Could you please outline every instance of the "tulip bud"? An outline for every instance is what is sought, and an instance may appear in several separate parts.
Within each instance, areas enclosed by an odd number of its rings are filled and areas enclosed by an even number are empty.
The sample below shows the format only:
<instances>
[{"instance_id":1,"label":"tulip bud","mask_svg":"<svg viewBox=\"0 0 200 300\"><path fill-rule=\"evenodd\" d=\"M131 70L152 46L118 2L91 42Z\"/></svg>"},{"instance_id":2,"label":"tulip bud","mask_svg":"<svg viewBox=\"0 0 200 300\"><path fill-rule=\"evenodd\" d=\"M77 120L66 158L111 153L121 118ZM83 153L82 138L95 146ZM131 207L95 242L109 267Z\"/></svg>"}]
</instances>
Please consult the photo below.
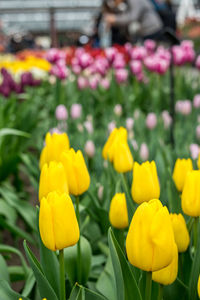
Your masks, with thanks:
<instances>
[{"instance_id":1,"label":"tulip bud","mask_svg":"<svg viewBox=\"0 0 200 300\"><path fill-rule=\"evenodd\" d=\"M63 193L67 193L68 195L68 185L64 167L63 167L62 163L58 163L53 161L48 165L49 164L44 164L44 165L41 172L39 186L39 200L40 202L43 197L47 197L48 193L55 191L58 192Z\"/></svg>"},{"instance_id":2,"label":"tulip bud","mask_svg":"<svg viewBox=\"0 0 200 300\"><path fill-rule=\"evenodd\" d=\"M119 173L124 173L132 170L133 166L133 158L127 142L122 143L121 141L118 146L116 143L116 146L114 150L113 158L113 162L115 170Z\"/></svg>"},{"instance_id":3,"label":"tulip bud","mask_svg":"<svg viewBox=\"0 0 200 300\"><path fill-rule=\"evenodd\" d=\"M166 207L163 207L162 203L156 199L150 200L152 201L142 203L136 210L131 222L128 233L126 241L126 250L129 262L134 266L139 268L145 271L157 271L169 265L174 257L174 247L173 249L175 243L173 230L168 210Z\"/></svg>"},{"instance_id":4,"label":"tulip bud","mask_svg":"<svg viewBox=\"0 0 200 300\"><path fill-rule=\"evenodd\" d=\"M70 196L65 193L61 194L54 192L50 192L47 197L43 197L41 201L39 217L39 226L40 234L43 244L49 249L53 251L60 250L64 248L69 247L74 245L78 242L80 234L79 232L79 228L73 204Z\"/></svg>"},{"instance_id":5,"label":"tulip bud","mask_svg":"<svg viewBox=\"0 0 200 300\"><path fill-rule=\"evenodd\" d=\"M173 254L173 258L170 264L166 267L158 271L153 272L152 274L152 278L154 281L164 285L169 285L173 283L176 280L178 272L178 251L177 246L174 242L173 250L174 248Z\"/></svg>"},{"instance_id":6,"label":"tulip bud","mask_svg":"<svg viewBox=\"0 0 200 300\"><path fill-rule=\"evenodd\" d=\"M176 161L173 173L173 179L175 184L178 191L182 191L184 186L186 176L189 171L192 171L193 167L192 164L192 160L190 159L179 159L179 157Z\"/></svg>"},{"instance_id":7,"label":"tulip bud","mask_svg":"<svg viewBox=\"0 0 200 300\"><path fill-rule=\"evenodd\" d=\"M160 196L160 188L159 181L157 173L156 165L154 161L150 162L149 161L145 162L140 165L136 162L134 163L133 170L133 179L131 191L132 197L135 202L139 204L143 202L148 201L155 198L159 198Z\"/></svg>"},{"instance_id":8,"label":"tulip bud","mask_svg":"<svg viewBox=\"0 0 200 300\"><path fill-rule=\"evenodd\" d=\"M170 214L173 229L174 233L175 241L177 245L179 253L180 252L184 252L186 251L188 247L190 242L190 237L187 228L186 223L184 217L180 214Z\"/></svg>"},{"instance_id":9,"label":"tulip bud","mask_svg":"<svg viewBox=\"0 0 200 300\"><path fill-rule=\"evenodd\" d=\"M125 195L124 193L117 193L112 199L111 201L109 215L109 219L112 226L116 228L121 229L128 227L128 216L126 200Z\"/></svg>"},{"instance_id":10,"label":"tulip bud","mask_svg":"<svg viewBox=\"0 0 200 300\"><path fill-rule=\"evenodd\" d=\"M119 145L119 143L122 143L127 141L127 131L125 128L121 127L119 129L115 128L113 130L110 134L110 135L107 141L104 146L102 153L102 155L105 160L109 159L111 163L113 160L115 146L116 144Z\"/></svg>"},{"instance_id":11,"label":"tulip bud","mask_svg":"<svg viewBox=\"0 0 200 300\"><path fill-rule=\"evenodd\" d=\"M60 154L64 151L69 149L69 139L66 133L59 134L57 133L53 133L52 135L48 132L45 138L45 145L41 153L40 158L40 169L42 169L42 167L45 163L49 163L51 161L59 161L60 157Z\"/></svg>"},{"instance_id":12,"label":"tulip bud","mask_svg":"<svg viewBox=\"0 0 200 300\"><path fill-rule=\"evenodd\" d=\"M194 171L188 172L185 182L181 198L181 203L183 212L187 215L194 217L196 217L200 216L200 173L199 169L197 172L196 170Z\"/></svg>"},{"instance_id":13,"label":"tulip bud","mask_svg":"<svg viewBox=\"0 0 200 300\"><path fill-rule=\"evenodd\" d=\"M81 194L85 192L89 187L90 183L90 176L88 172L87 166L86 166L84 158L81 151L79 149L76 153L73 148L69 149L71 150L65 151L61 154L61 162L62 162L65 169L66 174L68 183L69 191L69 193L76 196Z\"/></svg>"},{"instance_id":14,"label":"tulip bud","mask_svg":"<svg viewBox=\"0 0 200 300\"><path fill-rule=\"evenodd\" d=\"M197 288L198 296L200 299L200 277L199 275Z\"/></svg>"}]
</instances>

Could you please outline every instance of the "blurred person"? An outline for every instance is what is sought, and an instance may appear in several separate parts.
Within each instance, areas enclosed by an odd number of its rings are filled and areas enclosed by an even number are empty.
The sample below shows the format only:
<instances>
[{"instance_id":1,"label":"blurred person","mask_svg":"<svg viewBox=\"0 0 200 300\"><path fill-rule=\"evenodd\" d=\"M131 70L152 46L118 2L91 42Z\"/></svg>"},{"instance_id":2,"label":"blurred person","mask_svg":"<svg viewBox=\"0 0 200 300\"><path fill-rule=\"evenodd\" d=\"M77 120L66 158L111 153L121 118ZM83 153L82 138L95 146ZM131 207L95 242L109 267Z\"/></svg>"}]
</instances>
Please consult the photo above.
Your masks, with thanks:
<instances>
[{"instance_id":1,"label":"blurred person","mask_svg":"<svg viewBox=\"0 0 200 300\"><path fill-rule=\"evenodd\" d=\"M164 28L169 28L173 30L175 33L176 29L176 16L173 10L173 6L172 5L171 0L150 0L152 3L156 11L159 15L163 23Z\"/></svg>"},{"instance_id":2,"label":"blurred person","mask_svg":"<svg viewBox=\"0 0 200 300\"><path fill-rule=\"evenodd\" d=\"M111 12L105 13L104 17L106 22L109 26L117 28L121 28L122 27L127 28L134 22L139 23L140 27L140 35L143 40L148 39L152 39L159 40L162 33L163 25L161 20L159 16L156 12L150 0L125 0L127 1L119 0L111 0L107 3L112 3L113 7L117 8L124 7L123 11L118 12L110 13Z\"/></svg>"}]
</instances>

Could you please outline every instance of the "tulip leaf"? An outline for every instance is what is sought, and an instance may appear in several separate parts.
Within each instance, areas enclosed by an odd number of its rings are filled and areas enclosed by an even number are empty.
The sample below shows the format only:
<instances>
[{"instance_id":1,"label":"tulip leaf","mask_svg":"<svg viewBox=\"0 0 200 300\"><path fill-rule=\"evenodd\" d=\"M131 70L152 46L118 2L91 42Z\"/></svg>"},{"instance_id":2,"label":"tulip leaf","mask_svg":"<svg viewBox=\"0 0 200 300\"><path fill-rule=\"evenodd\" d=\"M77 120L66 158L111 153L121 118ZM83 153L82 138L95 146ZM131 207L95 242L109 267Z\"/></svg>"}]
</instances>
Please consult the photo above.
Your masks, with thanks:
<instances>
[{"instance_id":1,"label":"tulip leaf","mask_svg":"<svg viewBox=\"0 0 200 300\"><path fill-rule=\"evenodd\" d=\"M121 249L115 237L111 228L110 227L108 234L108 239L111 256L115 276L117 291L117 299L120 300L130 300L130 296L131 294L131 299L138 300L142 300L141 294L140 292L134 276L130 267L126 259L124 254Z\"/></svg>"},{"instance_id":2,"label":"tulip leaf","mask_svg":"<svg viewBox=\"0 0 200 300\"><path fill-rule=\"evenodd\" d=\"M23 300L29 300L29 298L24 297L12 290L7 281L3 280L1 280L0 283L0 295L2 300L18 300L20 298Z\"/></svg>"},{"instance_id":3,"label":"tulip leaf","mask_svg":"<svg viewBox=\"0 0 200 300\"><path fill-rule=\"evenodd\" d=\"M105 297L95 292L84 287L79 285L76 283L73 288L71 294L69 298L69 300L108 300Z\"/></svg>"},{"instance_id":4,"label":"tulip leaf","mask_svg":"<svg viewBox=\"0 0 200 300\"><path fill-rule=\"evenodd\" d=\"M198 219L198 225L197 236L198 238L196 250L192 266L190 278L189 287L189 300L193 300L197 299L197 285L198 279L200 272L200 223Z\"/></svg>"},{"instance_id":5,"label":"tulip leaf","mask_svg":"<svg viewBox=\"0 0 200 300\"><path fill-rule=\"evenodd\" d=\"M8 269L6 262L3 256L1 254L0 256L0 271L1 269L0 276L0 280L5 280L9 283L10 281Z\"/></svg>"},{"instance_id":6,"label":"tulip leaf","mask_svg":"<svg viewBox=\"0 0 200 300\"><path fill-rule=\"evenodd\" d=\"M24 241L24 247L27 258L30 264L35 276L37 282L40 295L43 298L58 300L58 298L45 275L40 264L37 259L34 255L30 249L27 245L26 241Z\"/></svg>"},{"instance_id":7,"label":"tulip leaf","mask_svg":"<svg viewBox=\"0 0 200 300\"><path fill-rule=\"evenodd\" d=\"M77 254L77 245L74 245L76 246L65 248L64 251L65 265L68 276L71 283L73 286L78 279L78 269L80 266L78 265ZM82 268L81 275L81 283L85 285L88 279L91 266L92 251L91 248L90 244L86 238L82 236L80 237L81 253L81 270Z\"/></svg>"},{"instance_id":8,"label":"tulip leaf","mask_svg":"<svg viewBox=\"0 0 200 300\"><path fill-rule=\"evenodd\" d=\"M25 285L22 292L22 295L26 297L29 296L29 295L31 292L34 286L36 281L35 278L33 271L31 270L29 273L28 277L26 279Z\"/></svg>"},{"instance_id":9,"label":"tulip leaf","mask_svg":"<svg viewBox=\"0 0 200 300\"><path fill-rule=\"evenodd\" d=\"M30 138L30 134L26 132L11 128L4 128L0 129L0 137L8 135L22 136L23 137Z\"/></svg>"},{"instance_id":10,"label":"tulip leaf","mask_svg":"<svg viewBox=\"0 0 200 300\"><path fill-rule=\"evenodd\" d=\"M39 239L40 259L41 264L45 275L49 282L52 287L57 295L59 295L59 284L60 280L59 267L59 263L57 258L55 252L52 251L46 248L42 242L40 235L39 228L39 207L37 207L37 226Z\"/></svg>"},{"instance_id":11,"label":"tulip leaf","mask_svg":"<svg viewBox=\"0 0 200 300\"><path fill-rule=\"evenodd\" d=\"M107 260L107 262L104 269L100 275L100 276L96 284L96 289L102 294L110 300L114 300L117 299L116 290L116 285L115 281L114 272L113 268L110 253Z\"/></svg>"}]
</instances>

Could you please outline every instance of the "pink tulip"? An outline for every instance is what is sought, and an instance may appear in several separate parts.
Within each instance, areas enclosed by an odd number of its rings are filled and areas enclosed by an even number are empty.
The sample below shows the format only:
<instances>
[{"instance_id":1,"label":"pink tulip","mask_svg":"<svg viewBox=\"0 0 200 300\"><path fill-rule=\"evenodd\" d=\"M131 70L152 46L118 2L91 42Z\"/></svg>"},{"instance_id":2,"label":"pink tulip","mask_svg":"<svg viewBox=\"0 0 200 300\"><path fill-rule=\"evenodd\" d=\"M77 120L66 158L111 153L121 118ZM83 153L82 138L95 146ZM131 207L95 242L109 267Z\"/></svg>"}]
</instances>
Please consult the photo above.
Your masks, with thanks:
<instances>
[{"instance_id":1,"label":"pink tulip","mask_svg":"<svg viewBox=\"0 0 200 300\"><path fill-rule=\"evenodd\" d=\"M165 129L168 129L170 126L172 122L172 119L168 111L167 112L166 110L162 112L162 117Z\"/></svg>"},{"instance_id":2,"label":"pink tulip","mask_svg":"<svg viewBox=\"0 0 200 300\"><path fill-rule=\"evenodd\" d=\"M131 71L134 75L138 74L142 72L142 65L141 61L137 60L133 61L130 62L130 67Z\"/></svg>"},{"instance_id":3,"label":"pink tulip","mask_svg":"<svg viewBox=\"0 0 200 300\"><path fill-rule=\"evenodd\" d=\"M92 122L87 120L87 121L84 122L84 126L89 134L92 134L93 132L93 126Z\"/></svg>"},{"instance_id":4,"label":"pink tulip","mask_svg":"<svg viewBox=\"0 0 200 300\"><path fill-rule=\"evenodd\" d=\"M70 114L72 118L73 119L77 119L81 117L82 109L82 108L81 104L72 104L70 112Z\"/></svg>"},{"instance_id":5,"label":"pink tulip","mask_svg":"<svg viewBox=\"0 0 200 300\"><path fill-rule=\"evenodd\" d=\"M56 114L56 119L59 120L67 120L68 116L68 112L65 106L63 105L58 105L56 109L55 116Z\"/></svg>"},{"instance_id":6,"label":"pink tulip","mask_svg":"<svg viewBox=\"0 0 200 300\"><path fill-rule=\"evenodd\" d=\"M126 121L126 127L128 131L129 129L129 131L133 129L134 123L134 119L132 118L127 118Z\"/></svg>"},{"instance_id":7,"label":"pink tulip","mask_svg":"<svg viewBox=\"0 0 200 300\"><path fill-rule=\"evenodd\" d=\"M191 144L190 147L190 153L193 160L197 159L199 155L200 150L199 145L195 144Z\"/></svg>"},{"instance_id":8,"label":"pink tulip","mask_svg":"<svg viewBox=\"0 0 200 300\"><path fill-rule=\"evenodd\" d=\"M144 161L148 160L149 156L149 151L148 147L146 143L142 143L140 149L140 156L143 161Z\"/></svg>"},{"instance_id":9,"label":"pink tulip","mask_svg":"<svg viewBox=\"0 0 200 300\"><path fill-rule=\"evenodd\" d=\"M88 87L88 79L86 77L80 76L79 76L77 80L78 87L80 90L84 89Z\"/></svg>"},{"instance_id":10,"label":"pink tulip","mask_svg":"<svg viewBox=\"0 0 200 300\"><path fill-rule=\"evenodd\" d=\"M122 106L120 104L116 104L118 105L115 105L114 110L115 115L120 116L122 115Z\"/></svg>"},{"instance_id":11,"label":"pink tulip","mask_svg":"<svg viewBox=\"0 0 200 300\"><path fill-rule=\"evenodd\" d=\"M128 75L128 71L125 69L118 69L116 70L115 71L115 76L117 83L125 83L127 81Z\"/></svg>"},{"instance_id":12,"label":"pink tulip","mask_svg":"<svg viewBox=\"0 0 200 300\"><path fill-rule=\"evenodd\" d=\"M149 113L146 118L146 124L147 128L151 130L155 128L157 124L157 118L155 113Z\"/></svg>"},{"instance_id":13,"label":"pink tulip","mask_svg":"<svg viewBox=\"0 0 200 300\"><path fill-rule=\"evenodd\" d=\"M111 121L108 125L108 130L110 134L114 129L115 127L116 129L116 125L115 121Z\"/></svg>"},{"instance_id":14,"label":"pink tulip","mask_svg":"<svg viewBox=\"0 0 200 300\"><path fill-rule=\"evenodd\" d=\"M86 155L90 158L94 157L95 153L95 146L92 140L88 140L86 143L84 148Z\"/></svg>"},{"instance_id":15,"label":"pink tulip","mask_svg":"<svg viewBox=\"0 0 200 300\"><path fill-rule=\"evenodd\" d=\"M200 94L198 94L194 96L193 102L193 106L196 108L200 108Z\"/></svg>"},{"instance_id":16,"label":"pink tulip","mask_svg":"<svg viewBox=\"0 0 200 300\"><path fill-rule=\"evenodd\" d=\"M110 86L110 82L108 78L102 78L100 82L100 86L104 89L107 90Z\"/></svg>"},{"instance_id":17,"label":"pink tulip","mask_svg":"<svg viewBox=\"0 0 200 300\"><path fill-rule=\"evenodd\" d=\"M200 126L199 124L196 128L196 136L199 141L200 139Z\"/></svg>"}]
</instances>

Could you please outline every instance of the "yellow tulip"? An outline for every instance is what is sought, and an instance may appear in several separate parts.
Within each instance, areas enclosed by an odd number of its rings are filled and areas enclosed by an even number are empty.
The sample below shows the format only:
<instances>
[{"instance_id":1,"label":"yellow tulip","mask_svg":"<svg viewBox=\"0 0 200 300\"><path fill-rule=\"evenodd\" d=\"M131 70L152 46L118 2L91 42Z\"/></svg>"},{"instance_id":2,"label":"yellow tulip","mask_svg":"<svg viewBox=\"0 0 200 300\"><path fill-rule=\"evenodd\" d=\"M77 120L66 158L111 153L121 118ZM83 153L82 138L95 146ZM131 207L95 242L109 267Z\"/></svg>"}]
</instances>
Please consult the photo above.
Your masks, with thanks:
<instances>
[{"instance_id":1,"label":"yellow tulip","mask_svg":"<svg viewBox=\"0 0 200 300\"><path fill-rule=\"evenodd\" d=\"M174 248L173 254L173 258L170 264L166 267L158 271L153 272L152 274L152 278L154 281L164 285L169 285L173 283L176 280L178 271L178 251L177 246L174 242L174 245L173 250Z\"/></svg>"},{"instance_id":2,"label":"yellow tulip","mask_svg":"<svg viewBox=\"0 0 200 300\"><path fill-rule=\"evenodd\" d=\"M124 193L117 193L112 199L111 201L109 215L109 219L112 226L116 228L121 229L128 227L128 216L126 200L125 195Z\"/></svg>"},{"instance_id":3,"label":"yellow tulip","mask_svg":"<svg viewBox=\"0 0 200 300\"><path fill-rule=\"evenodd\" d=\"M68 185L64 167L63 167L62 163L54 162L55 161L49 163L49 166L46 162L42 168L39 185L39 202L42 198L47 196L49 192L57 191L58 192L64 193L68 193Z\"/></svg>"},{"instance_id":4,"label":"yellow tulip","mask_svg":"<svg viewBox=\"0 0 200 300\"><path fill-rule=\"evenodd\" d=\"M200 277L199 275L197 287L198 296L200 299Z\"/></svg>"},{"instance_id":5,"label":"yellow tulip","mask_svg":"<svg viewBox=\"0 0 200 300\"><path fill-rule=\"evenodd\" d=\"M45 138L45 145L41 153L40 160L40 169L42 169L42 167L45 163L49 163L51 161L59 161L61 153L64 151L69 149L69 139L66 133L59 134L57 133L53 133L52 135L48 132Z\"/></svg>"},{"instance_id":6,"label":"yellow tulip","mask_svg":"<svg viewBox=\"0 0 200 300\"><path fill-rule=\"evenodd\" d=\"M178 191L182 191L183 189L183 188L187 174L190 170L191 172L193 168L192 164L192 160L190 158L188 159L179 159L179 157L176 161L174 168L173 175L173 179L175 184Z\"/></svg>"},{"instance_id":7,"label":"yellow tulip","mask_svg":"<svg viewBox=\"0 0 200 300\"><path fill-rule=\"evenodd\" d=\"M123 142L125 143L119 143L119 145L116 145L116 146L113 157L113 162L115 170L119 173L122 173L127 172L132 170L133 166L133 158L127 142Z\"/></svg>"},{"instance_id":8,"label":"yellow tulip","mask_svg":"<svg viewBox=\"0 0 200 300\"><path fill-rule=\"evenodd\" d=\"M157 173L156 165L154 161L150 162L149 161L145 162L140 165L136 162L134 163L133 170L133 179L131 191L132 197L135 202L139 204L143 202L148 201L155 198L159 200L160 194L160 188L159 181Z\"/></svg>"},{"instance_id":9,"label":"yellow tulip","mask_svg":"<svg viewBox=\"0 0 200 300\"><path fill-rule=\"evenodd\" d=\"M196 217L200 216L200 170L197 171L196 170L189 172L187 175L184 186L181 198L181 203L183 212L187 215L194 217Z\"/></svg>"},{"instance_id":10,"label":"yellow tulip","mask_svg":"<svg viewBox=\"0 0 200 300\"><path fill-rule=\"evenodd\" d=\"M145 202L140 205L133 216L129 229L126 241L126 250L128 259L131 264L143 270L148 271L157 271L169 265L173 258L174 249L173 248L175 243L173 230L168 210L167 208L163 206L160 200L155 199Z\"/></svg>"},{"instance_id":11,"label":"yellow tulip","mask_svg":"<svg viewBox=\"0 0 200 300\"><path fill-rule=\"evenodd\" d=\"M71 199L69 195L65 193L61 194L56 192L50 192L47 197L43 197L41 201L40 207L39 218L39 226L40 234L43 244L49 249L53 251L60 250L74 245L78 242L80 234L79 232L79 228L73 204Z\"/></svg>"},{"instance_id":12,"label":"yellow tulip","mask_svg":"<svg viewBox=\"0 0 200 300\"><path fill-rule=\"evenodd\" d=\"M125 128L121 127L119 129L115 128L111 133L105 145L104 146L102 153L102 155L105 160L109 159L111 163L112 162L113 162L114 153L116 148L117 147L122 143L127 142L127 138L128 136L127 131Z\"/></svg>"},{"instance_id":13,"label":"yellow tulip","mask_svg":"<svg viewBox=\"0 0 200 300\"><path fill-rule=\"evenodd\" d=\"M188 247L190 242L190 237L187 228L185 220L182 214L170 214L171 219L174 233L175 241L177 245L179 253L180 252L184 252L186 251Z\"/></svg>"},{"instance_id":14,"label":"yellow tulip","mask_svg":"<svg viewBox=\"0 0 200 300\"><path fill-rule=\"evenodd\" d=\"M87 166L86 166L84 158L81 151L79 149L76 153L72 147L70 150L66 151L63 152L60 159L65 169L66 174L68 183L69 191L70 194L77 196L83 193L89 188L90 182L90 176L88 172Z\"/></svg>"}]
</instances>

